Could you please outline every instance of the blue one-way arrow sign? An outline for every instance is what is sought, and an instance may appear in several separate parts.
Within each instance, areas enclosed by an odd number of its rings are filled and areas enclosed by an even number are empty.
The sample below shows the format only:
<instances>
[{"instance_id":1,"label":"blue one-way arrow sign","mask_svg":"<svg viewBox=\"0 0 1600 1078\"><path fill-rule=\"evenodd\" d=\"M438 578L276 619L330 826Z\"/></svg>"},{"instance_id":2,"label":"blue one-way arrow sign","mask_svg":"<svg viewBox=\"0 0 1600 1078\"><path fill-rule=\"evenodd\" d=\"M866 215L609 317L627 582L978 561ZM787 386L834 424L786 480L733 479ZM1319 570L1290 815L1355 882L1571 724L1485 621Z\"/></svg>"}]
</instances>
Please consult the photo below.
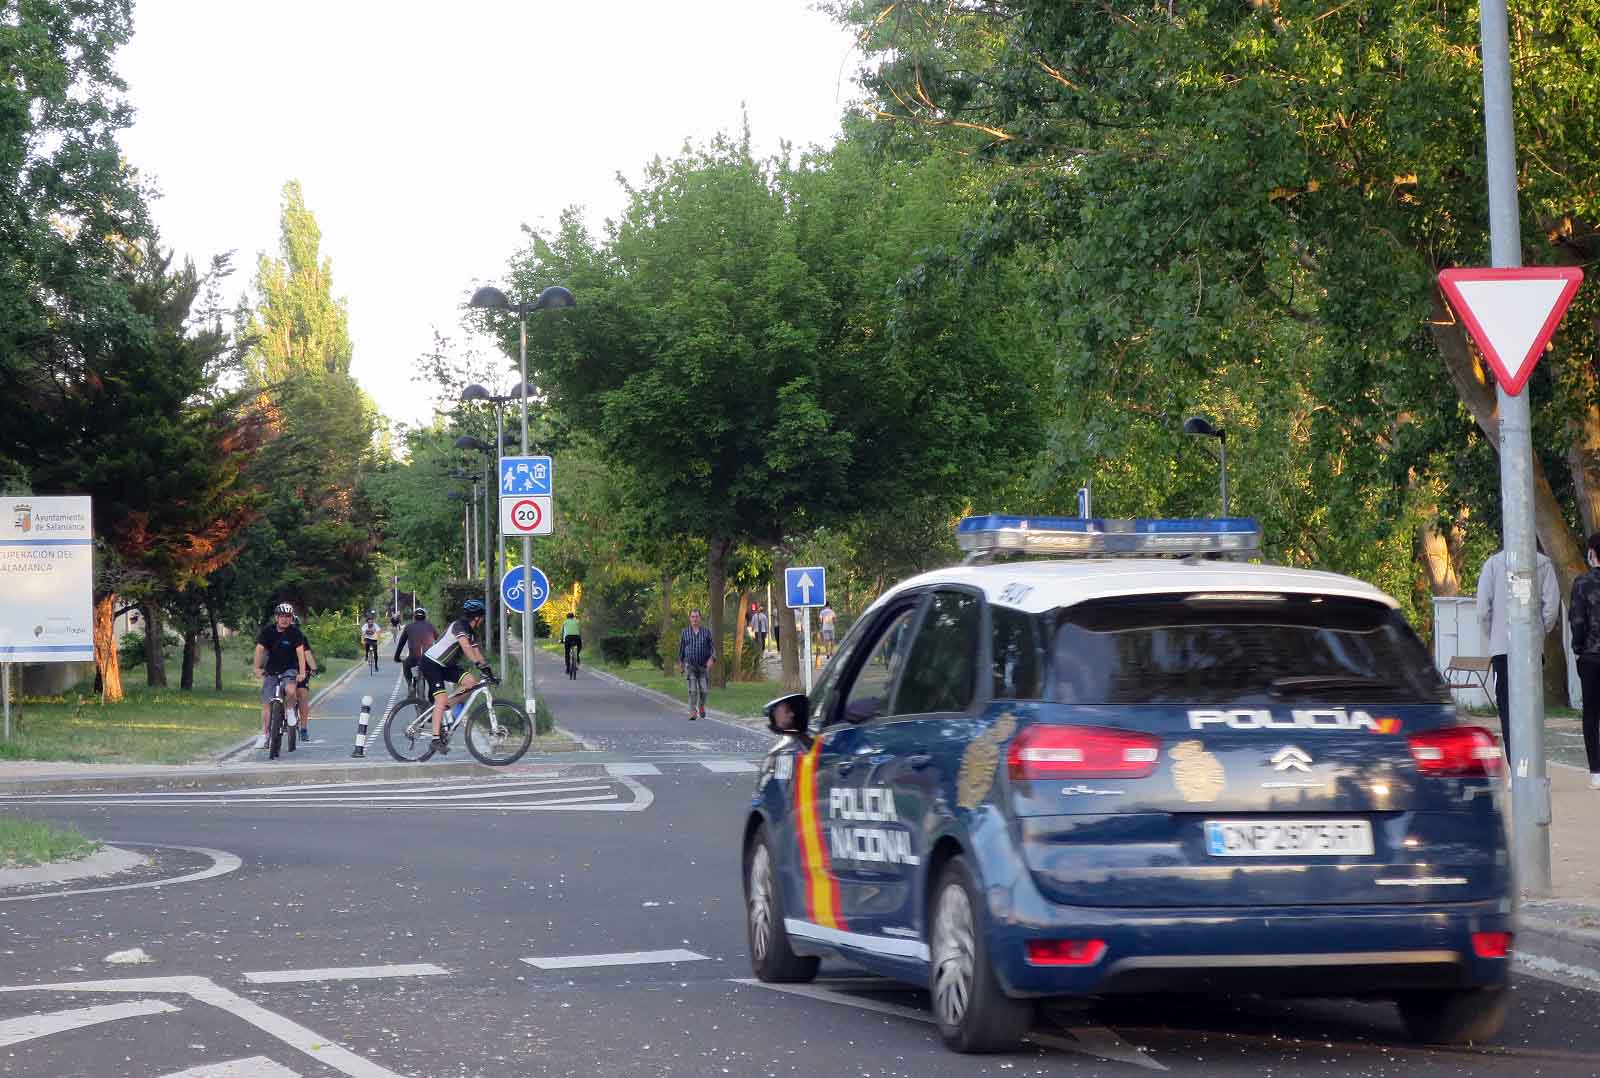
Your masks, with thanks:
<instances>
[{"instance_id":1,"label":"blue one-way arrow sign","mask_svg":"<svg viewBox=\"0 0 1600 1078\"><path fill-rule=\"evenodd\" d=\"M785 570L786 604L789 608L820 607L826 605L826 570L822 567L793 567Z\"/></svg>"}]
</instances>

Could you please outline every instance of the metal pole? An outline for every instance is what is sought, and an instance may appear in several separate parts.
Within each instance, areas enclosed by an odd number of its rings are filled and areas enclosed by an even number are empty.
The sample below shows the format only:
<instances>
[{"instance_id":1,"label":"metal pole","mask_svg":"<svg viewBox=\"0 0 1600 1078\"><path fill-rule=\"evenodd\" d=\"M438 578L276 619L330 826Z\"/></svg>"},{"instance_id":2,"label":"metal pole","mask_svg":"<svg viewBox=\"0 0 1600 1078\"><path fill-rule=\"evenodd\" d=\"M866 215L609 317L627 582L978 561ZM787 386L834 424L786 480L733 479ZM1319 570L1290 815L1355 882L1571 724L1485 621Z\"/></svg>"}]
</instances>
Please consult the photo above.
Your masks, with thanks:
<instances>
[{"instance_id":1,"label":"metal pole","mask_svg":"<svg viewBox=\"0 0 1600 1078\"><path fill-rule=\"evenodd\" d=\"M803 644L805 675L804 681L805 691L809 694L812 687L813 664L812 659L809 608L802 608L798 611L803 620Z\"/></svg>"},{"instance_id":2,"label":"metal pole","mask_svg":"<svg viewBox=\"0 0 1600 1078\"><path fill-rule=\"evenodd\" d=\"M1221 513L1225 519L1228 515L1228 494L1226 448L1226 432L1219 432L1220 454Z\"/></svg>"},{"instance_id":3,"label":"metal pole","mask_svg":"<svg viewBox=\"0 0 1600 1078\"><path fill-rule=\"evenodd\" d=\"M498 530L498 523L496 533L498 557L498 563L494 578L497 584L505 576L506 564L504 534ZM499 607L499 628L500 656L503 667L507 636L508 614L503 599ZM495 407L497 430L495 456L498 476L498 457L503 451L503 437L501 404L497 400ZM497 499L500 492L497 485Z\"/></svg>"},{"instance_id":4,"label":"metal pole","mask_svg":"<svg viewBox=\"0 0 1600 1078\"><path fill-rule=\"evenodd\" d=\"M9 741L11 737L11 709L10 705L11 687L11 663L2 663L0 667L0 697L3 697L4 731L5 740Z\"/></svg>"},{"instance_id":5,"label":"metal pole","mask_svg":"<svg viewBox=\"0 0 1600 1078\"><path fill-rule=\"evenodd\" d=\"M1531 897L1549 897L1552 891L1549 833L1551 806L1543 734L1544 700L1538 660L1542 654L1542 622L1534 607L1539 595L1536 566L1530 406L1527 394L1509 395L1499 386L1498 397L1504 550L1509 580L1508 658L1513 836L1513 860L1521 888ZM1521 266L1519 211L1506 0L1482 0L1480 7L1491 263L1496 269Z\"/></svg>"},{"instance_id":6,"label":"metal pole","mask_svg":"<svg viewBox=\"0 0 1600 1078\"><path fill-rule=\"evenodd\" d=\"M481 530L481 543L484 589L483 599L485 608L484 632L489 650L493 651L493 638L494 620L491 614L492 606L491 578L493 574L493 563L489 539L491 523L490 518L490 497L489 492L495 482L492 476L493 462L486 458L486 474L484 486L484 503L483 526Z\"/></svg>"},{"instance_id":7,"label":"metal pole","mask_svg":"<svg viewBox=\"0 0 1600 1078\"><path fill-rule=\"evenodd\" d=\"M525 711L534 722L537 730L537 715L533 666L534 613L531 596L531 538L524 535L522 543L523 589L524 602L522 656ZM521 433L522 452L524 456L529 455L526 337L526 311L519 311L519 355L522 386Z\"/></svg>"}]
</instances>

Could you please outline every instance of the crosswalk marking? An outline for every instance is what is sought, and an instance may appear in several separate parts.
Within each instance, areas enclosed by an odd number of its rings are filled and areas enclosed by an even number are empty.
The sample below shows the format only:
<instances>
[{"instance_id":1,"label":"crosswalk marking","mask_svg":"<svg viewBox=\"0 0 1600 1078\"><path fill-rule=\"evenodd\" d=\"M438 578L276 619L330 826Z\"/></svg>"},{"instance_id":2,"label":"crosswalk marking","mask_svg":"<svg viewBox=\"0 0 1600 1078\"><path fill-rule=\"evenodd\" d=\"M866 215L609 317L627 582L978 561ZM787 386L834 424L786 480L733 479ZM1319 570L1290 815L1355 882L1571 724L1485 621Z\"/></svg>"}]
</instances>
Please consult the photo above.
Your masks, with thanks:
<instances>
[{"instance_id":1,"label":"crosswalk marking","mask_svg":"<svg viewBox=\"0 0 1600 1078\"><path fill-rule=\"evenodd\" d=\"M143 1000L132 1002L85 1007L0 1021L0 1048L54 1034L126 1018L176 1011L180 1009L158 1000Z\"/></svg>"},{"instance_id":2,"label":"crosswalk marking","mask_svg":"<svg viewBox=\"0 0 1600 1078\"><path fill-rule=\"evenodd\" d=\"M709 760L701 761L701 766L714 773L741 773L754 772L758 770L757 765L749 761L743 760L723 759L725 760Z\"/></svg>"},{"instance_id":3,"label":"crosswalk marking","mask_svg":"<svg viewBox=\"0 0 1600 1078\"><path fill-rule=\"evenodd\" d=\"M608 763L604 765L606 772L613 777L621 777L656 776L662 773L655 764L639 762L624 762L620 763Z\"/></svg>"},{"instance_id":4,"label":"crosswalk marking","mask_svg":"<svg viewBox=\"0 0 1600 1078\"><path fill-rule=\"evenodd\" d=\"M429 976L449 975L450 970L428 963L373 966L249 972L242 974L247 982L260 984L298 983L312 981L370 979L394 977Z\"/></svg>"},{"instance_id":5,"label":"crosswalk marking","mask_svg":"<svg viewBox=\"0 0 1600 1078\"><path fill-rule=\"evenodd\" d=\"M683 949L565 956L525 957L520 960L531 966L548 970L682 962L708 960L707 956Z\"/></svg>"},{"instance_id":6,"label":"crosswalk marking","mask_svg":"<svg viewBox=\"0 0 1600 1078\"><path fill-rule=\"evenodd\" d=\"M220 1063L203 1065L164 1075L161 1078L301 1078L298 1072L289 1069L264 1056L256 1056Z\"/></svg>"}]
</instances>

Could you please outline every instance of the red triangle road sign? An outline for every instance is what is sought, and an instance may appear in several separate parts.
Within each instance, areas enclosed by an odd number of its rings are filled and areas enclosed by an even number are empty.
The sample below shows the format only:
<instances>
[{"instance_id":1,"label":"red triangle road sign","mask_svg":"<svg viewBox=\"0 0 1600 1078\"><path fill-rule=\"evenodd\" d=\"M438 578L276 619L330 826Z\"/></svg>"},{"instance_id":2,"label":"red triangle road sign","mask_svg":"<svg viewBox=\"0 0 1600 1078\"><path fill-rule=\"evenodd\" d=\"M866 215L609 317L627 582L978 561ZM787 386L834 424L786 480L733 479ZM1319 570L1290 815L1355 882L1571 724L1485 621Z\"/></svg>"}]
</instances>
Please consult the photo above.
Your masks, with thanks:
<instances>
[{"instance_id":1,"label":"red triangle road sign","mask_svg":"<svg viewBox=\"0 0 1600 1078\"><path fill-rule=\"evenodd\" d=\"M1511 395L1519 394L1568 307L1581 282L1583 274L1577 267L1531 267L1523 268L1452 268L1439 272L1439 284L1472 335L1504 390Z\"/></svg>"}]
</instances>

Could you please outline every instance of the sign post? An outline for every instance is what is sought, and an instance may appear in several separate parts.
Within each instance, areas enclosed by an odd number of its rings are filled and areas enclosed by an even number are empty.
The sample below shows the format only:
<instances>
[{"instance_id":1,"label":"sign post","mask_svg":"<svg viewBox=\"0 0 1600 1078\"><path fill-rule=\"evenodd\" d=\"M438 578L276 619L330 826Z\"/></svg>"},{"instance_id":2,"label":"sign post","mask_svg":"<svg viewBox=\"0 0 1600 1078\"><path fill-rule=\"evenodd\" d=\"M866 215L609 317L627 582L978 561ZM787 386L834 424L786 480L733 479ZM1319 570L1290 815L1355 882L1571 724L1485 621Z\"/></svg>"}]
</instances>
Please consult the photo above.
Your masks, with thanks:
<instances>
[{"instance_id":1,"label":"sign post","mask_svg":"<svg viewBox=\"0 0 1600 1078\"><path fill-rule=\"evenodd\" d=\"M1518 203L1507 0L1481 0L1480 30L1492 271L1457 271L1440 281L1498 375L1499 454L1502 490L1503 543L1509 583L1508 636L1509 728L1513 754L1509 765L1513 807L1512 857L1520 887L1533 897L1548 897L1552 891L1549 834L1551 804L1543 741L1543 691L1538 668L1541 623L1533 607L1537 595L1530 406L1521 386L1560 315L1562 285L1540 282L1514 272L1521 266L1521 235ZM1526 301L1539 296L1548 301L1543 319L1529 319ZM1482 291L1483 273L1500 284L1489 292ZM1524 347L1520 357L1502 350L1515 351L1519 341ZM1522 302L1509 298L1520 289ZM1576 278L1567 283L1575 291Z\"/></svg>"},{"instance_id":2,"label":"sign post","mask_svg":"<svg viewBox=\"0 0 1600 1078\"><path fill-rule=\"evenodd\" d=\"M548 501L553 495L553 463L550 457L539 455L501 456L498 461L498 488L501 504L501 529L506 534L520 534L522 538L522 565L531 569L531 535L550 534L551 515ZM523 618L522 660L525 710L537 722L533 667L533 628L530 610ZM547 500L538 507L539 520L534 519L535 509L524 506L520 509L521 519L529 525L522 527L507 522L507 512L514 522L518 516L518 505L524 502L536 502L540 497ZM524 395L522 415L522 448L525 455L528 451L527 399ZM523 382L526 387L526 324L524 319L519 330L523 362ZM531 590L534 581L530 578L524 581L524 588ZM544 531L535 530L541 524L546 526Z\"/></svg>"},{"instance_id":3,"label":"sign post","mask_svg":"<svg viewBox=\"0 0 1600 1078\"><path fill-rule=\"evenodd\" d=\"M786 607L803 610L803 659L805 692L810 693L813 678L809 608L826 606L826 571L822 566L790 567L785 570Z\"/></svg>"}]
</instances>

